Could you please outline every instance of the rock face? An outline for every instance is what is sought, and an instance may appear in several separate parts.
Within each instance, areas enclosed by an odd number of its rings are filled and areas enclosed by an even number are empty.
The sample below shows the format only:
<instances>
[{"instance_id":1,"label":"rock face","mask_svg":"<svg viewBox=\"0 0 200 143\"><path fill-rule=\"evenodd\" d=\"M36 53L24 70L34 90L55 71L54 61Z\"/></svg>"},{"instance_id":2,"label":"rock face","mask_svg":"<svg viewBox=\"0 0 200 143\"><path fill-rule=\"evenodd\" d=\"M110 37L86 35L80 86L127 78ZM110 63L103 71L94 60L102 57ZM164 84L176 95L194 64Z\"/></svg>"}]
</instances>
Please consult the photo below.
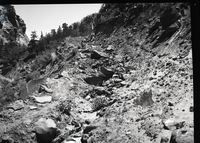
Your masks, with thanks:
<instances>
[{"instance_id":1,"label":"rock face","mask_svg":"<svg viewBox=\"0 0 200 143\"><path fill-rule=\"evenodd\" d=\"M1 42L0 44L3 45L10 42L15 42L21 45L27 45L29 41L29 40L26 34L25 35L26 29L26 25L22 19L21 19L19 15L17 15L13 6L9 5L0 5L0 42Z\"/></svg>"}]
</instances>

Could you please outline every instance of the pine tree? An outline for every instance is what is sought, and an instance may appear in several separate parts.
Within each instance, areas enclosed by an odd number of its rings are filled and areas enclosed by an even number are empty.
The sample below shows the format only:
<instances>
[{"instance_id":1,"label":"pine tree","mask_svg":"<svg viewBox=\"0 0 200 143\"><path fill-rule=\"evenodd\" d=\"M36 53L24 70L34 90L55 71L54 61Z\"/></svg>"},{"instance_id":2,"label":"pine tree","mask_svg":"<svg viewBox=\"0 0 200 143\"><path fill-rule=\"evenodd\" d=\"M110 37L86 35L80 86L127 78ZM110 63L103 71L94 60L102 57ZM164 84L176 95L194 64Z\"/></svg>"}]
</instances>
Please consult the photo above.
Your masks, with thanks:
<instances>
[{"instance_id":1,"label":"pine tree","mask_svg":"<svg viewBox=\"0 0 200 143\"><path fill-rule=\"evenodd\" d=\"M64 23L62 24L63 32L63 36L68 36L68 24Z\"/></svg>"},{"instance_id":2,"label":"pine tree","mask_svg":"<svg viewBox=\"0 0 200 143\"><path fill-rule=\"evenodd\" d=\"M40 39L43 40L44 36L43 37L43 32L41 30L41 34Z\"/></svg>"},{"instance_id":3,"label":"pine tree","mask_svg":"<svg viewBox=\"0 0 200 143\"><path fill-rule=\"evenodd\" d=\"M36 31L35 30L31 32L31 40L36 40L37 36L38 38Z\"/></svg>"},{"instance_id":4,"label":"pine tree","mask_svg":"<svg viewBox=\"0 0 200 143\"><path fill-rule=\"evenodd\" d=\"M55 36L59 39L62 38L62 30L60 26L59 26L57 30L57 36Z\"/></svg>"},{"instance_id":5,"label":"pine tree","mask_svg":"<svg viewBox=\"0 0 200 143\"><path fill-rule=\"evenodd\" d=\"M51 29L51 37L54 38L56 37L56 30L55 29Z\"/></svg>"}]
</instances>

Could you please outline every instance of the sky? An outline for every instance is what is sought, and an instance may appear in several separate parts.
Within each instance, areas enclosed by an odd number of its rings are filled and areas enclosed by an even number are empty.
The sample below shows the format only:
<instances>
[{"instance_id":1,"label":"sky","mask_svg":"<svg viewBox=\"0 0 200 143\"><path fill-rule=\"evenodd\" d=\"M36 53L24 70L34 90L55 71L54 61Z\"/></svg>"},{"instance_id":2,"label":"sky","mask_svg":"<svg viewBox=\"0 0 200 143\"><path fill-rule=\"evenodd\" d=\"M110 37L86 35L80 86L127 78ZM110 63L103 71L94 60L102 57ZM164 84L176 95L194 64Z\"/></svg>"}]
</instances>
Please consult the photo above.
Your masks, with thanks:
<instances>
[{"instance_id":1,"label":"sky","mask_svg":"<svg viewBox=\"0 0 200 143\"><path fill-rule=\"evenodd\" d=\"M35 5L37 4L27 5L13 5L16 11L16 14L20 16L24 21L26 25L26 35L30 38L31 31L36 31L38 36L39 38L42 30L44 36L45 34L51 32L51 29L58 29L59 25L62 27L63 22L68 24L68 26L75 22L81 21L82 18L93 13L98 12L102 4L94 3L96 4L43 4Z\"/></svg>"}]
</instances>

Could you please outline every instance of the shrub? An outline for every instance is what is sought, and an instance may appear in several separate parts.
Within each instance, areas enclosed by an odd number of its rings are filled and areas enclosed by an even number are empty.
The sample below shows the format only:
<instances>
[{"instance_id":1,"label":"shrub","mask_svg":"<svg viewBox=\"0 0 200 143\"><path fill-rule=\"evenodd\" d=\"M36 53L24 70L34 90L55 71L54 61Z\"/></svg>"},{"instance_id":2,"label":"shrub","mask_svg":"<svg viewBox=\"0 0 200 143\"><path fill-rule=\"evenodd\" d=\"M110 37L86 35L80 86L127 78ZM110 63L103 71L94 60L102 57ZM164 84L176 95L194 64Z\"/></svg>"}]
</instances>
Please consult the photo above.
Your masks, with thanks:
<instances>
[{"instance_id":1,"label":"shrub","mask_svg":"<svg viewBox=\"0 0 200 143\"><path fill-rule=\"evenodd\" d=\"M60 114L65 114L70 115L71 109L73 105L72 100L66 100L62 102L58 105L57 109L58 107L58 110L62 113Z\"/></svg>"}]
</instances>

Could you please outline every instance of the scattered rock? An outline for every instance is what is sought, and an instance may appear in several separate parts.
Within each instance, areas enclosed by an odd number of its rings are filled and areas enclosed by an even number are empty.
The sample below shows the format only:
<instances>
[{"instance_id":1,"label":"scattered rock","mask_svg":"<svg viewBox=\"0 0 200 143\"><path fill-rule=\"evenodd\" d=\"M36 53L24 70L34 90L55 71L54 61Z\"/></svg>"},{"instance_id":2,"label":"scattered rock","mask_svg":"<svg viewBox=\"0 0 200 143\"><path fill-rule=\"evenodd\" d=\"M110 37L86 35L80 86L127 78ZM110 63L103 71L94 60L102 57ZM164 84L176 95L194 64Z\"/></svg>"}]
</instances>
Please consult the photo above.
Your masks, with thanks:
<instances>
[{"instance_id":1,"label":"scattered rock","mask_svg":"<svg viewBox=\"0 0 200 143\"><path fill-rule=\"evenodd\" d=\"M49 143L56 137L56 133L57 129L55 122L51 119L45 118L40 118L35 124L34 130L36 134L36 136L38 143L45 143L43 142Z\"/></svg>"},{"instance_id":2,"label":"scattered rock","mask_svg":"<svg viewBox=\"0 0 200 143\"><path fill-rule=\"evenodd\" d=\"M25 107L24 106L23 100L18 100L7 106L8 110L10 108L14 110L14 111L19 110Z\"/></svg>"},{"instance_id":3,"label":"scattered rock","mask_svg":"<svg viewBox=\"0 0 200 143\"><path fill-rule=\"evenodd\" d=\"M164 137L162 137L160 143L168 143L169 139L170 138Z\"/></svg>"},{"instance_id":4,"label":"scattered rock","mask_svg":"<svg viewBox=\"0 0 200 143\"><path fill-rule=\"evenodd\" d=\"M106 49L108 51L114 51L114 46L113 45L109 45Z\"/></svg>"},{"instance_id":5,"label":"scattered rock","mask_svg":"<svg viewBox=\"0 0 200 143\"><path fill-rule=\"evenodd\" d=\"M52 96L46 96L38 97L32 96L36 102L41 103L48 103L52 101Z\"/></svg>"},{"instance_id":6,"label":"scattered rock","mask_svg":"<svg viewBox=\"0 0 200 143\"><path fill-rule=\"evenodd\" d=\"M189 128L183 128L181 129L177 129L173 131L170 139L170 143L194 143L194 133L193 129Z\"/></svg>"},{"instance_id":7,"label":"scattered rock","mask_svg":"<svg viewBox=\"0 0 200 143\"><path fill-rule=\"evenodd\" d=\"M44 85L41 85L39 91L44 91L48 93L53 93L53 90Z\"/></svg>"},{"instance_id":8,"label":"scattered rock","mask_svg":"<svg viewBox=\"0 0 200 143\"><path fill-rule=\"evenodd\" d=\"M12 138L8 135L3 135L1 139L0 137L0 142L3 143L14 143L15 142L13 138Z\"/></svg>"}]
</instances>

